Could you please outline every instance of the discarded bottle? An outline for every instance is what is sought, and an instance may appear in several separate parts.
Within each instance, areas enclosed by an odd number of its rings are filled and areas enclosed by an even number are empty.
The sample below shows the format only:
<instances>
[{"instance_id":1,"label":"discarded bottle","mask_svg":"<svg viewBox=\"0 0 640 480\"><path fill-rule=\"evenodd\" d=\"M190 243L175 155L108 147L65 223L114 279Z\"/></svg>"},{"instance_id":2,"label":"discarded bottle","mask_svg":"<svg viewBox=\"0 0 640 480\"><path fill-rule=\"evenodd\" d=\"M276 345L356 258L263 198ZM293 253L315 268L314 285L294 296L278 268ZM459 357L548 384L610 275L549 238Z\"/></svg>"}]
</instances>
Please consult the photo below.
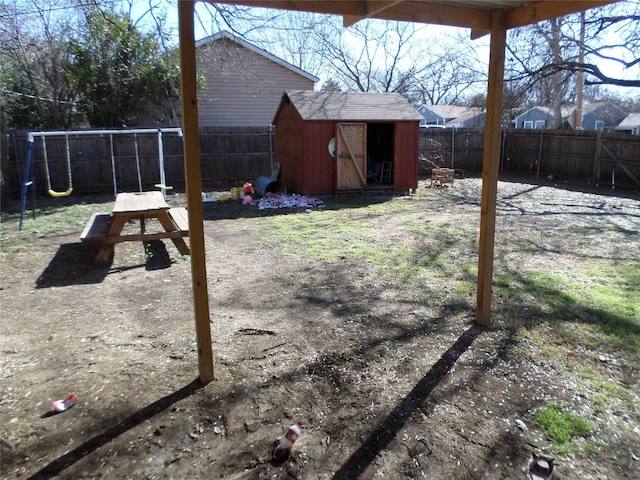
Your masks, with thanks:
<instances>
[{"instance_id":1,"label":"discarded bottle","mask_svg":"<svg viewBox=\"0 0 640 480\"><path fill-rule=\"evenodd\" d=\"M278 444L275 448L273 452L273 459L276 461L281 461L285 460L288 456L291 450L291 448L300 435L303 424L300 420L298 422L290 427L286 433L280 440Z\"/></svg>"},{"instance_id":2,"label":"discarded bottle","mask_svg":"<svg viewBox=\"0 0 640 480\"><path fill-rule=\"evenodd\" d=\"M59 413L67 410L75 405L78 401L75 395L71 394L64 398L65 399L57 400L53 401L52 406L52 412Z\"/></svg>"}]
</instances>

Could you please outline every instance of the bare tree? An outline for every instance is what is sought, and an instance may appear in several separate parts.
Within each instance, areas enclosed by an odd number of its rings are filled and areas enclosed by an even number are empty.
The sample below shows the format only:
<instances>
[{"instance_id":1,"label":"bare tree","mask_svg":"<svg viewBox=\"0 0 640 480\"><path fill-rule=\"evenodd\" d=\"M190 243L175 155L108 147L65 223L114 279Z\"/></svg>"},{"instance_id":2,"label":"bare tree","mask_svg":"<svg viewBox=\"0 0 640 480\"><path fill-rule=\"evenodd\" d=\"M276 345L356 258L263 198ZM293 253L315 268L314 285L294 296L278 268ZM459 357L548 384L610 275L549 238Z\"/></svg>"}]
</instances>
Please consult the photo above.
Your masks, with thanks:
<instances>
[{"instance_id":1,"label":"bare tree","mask_svg":"<svg viewBox=\"0 0 640 480\"><path fill-rule=\"evenodd\" d=\"M2 8L2 21L0 25L0 76L2 80L2 95L6 100L3 110L4 124L14 127L60 128L69 128L73 121L75 93L70 85L66 70L69 60L67 48L69 35L73 30L73 15L68 14L74 8L65 1L16 1L11 4L5 3Z\"/></svg>"},{"instance_id":2,"label":"bare tree","mask_svg":"<svg viewBox=\"0 0 640 480\"><path fill-rule=\"evenodd\" d=\"M517 91L524 100L523 105L540 104L554 107L556 125L560 125L560 104L571 103L576 96L576 82L577 72L583 72L586 98L594 99L608 95L603 88L609 86L636 88L640 86L640 1L629 0L606 7L590 10L586 13L584 42L580 33L581 22L580 15L573 15L516 30L509 34L506 76L512 91Z\"/></svg>"},{"instance_id":3,"label":"bare tree","mask_svg":"<svg viewBox=\"0 0 640 480\"><path fill-rule=\"evenodd\" d=\"M564 66L572 71L583 70L587 76L586 85L612 85L624 87L640 87L640 0L627 0L618 4L587 12L585 23L589 37L584 43L580 43L579 36L574 33L568 36L569 40L576 43L583 49L586 57L593 61L582 63L574 60L567 62ZM620 66L619 76L606 74L598 65L599 61Z\"/></svg>"},{"instance_id":4,"label":"bare tree","mask_svg":"<svg viewBox=\"0 0 640 480\"><path fill-rule=\"evenodd\" d=\"M433 104L466 104L477 95L485 93L484 88L486 84L486 65L479 56L479 52L483 44L471 41L466 33L458 32L459 34L443 36L430 44L430 53L416 77L415 87L413 91L416 103Z\"/></svg>"}]
</instances>

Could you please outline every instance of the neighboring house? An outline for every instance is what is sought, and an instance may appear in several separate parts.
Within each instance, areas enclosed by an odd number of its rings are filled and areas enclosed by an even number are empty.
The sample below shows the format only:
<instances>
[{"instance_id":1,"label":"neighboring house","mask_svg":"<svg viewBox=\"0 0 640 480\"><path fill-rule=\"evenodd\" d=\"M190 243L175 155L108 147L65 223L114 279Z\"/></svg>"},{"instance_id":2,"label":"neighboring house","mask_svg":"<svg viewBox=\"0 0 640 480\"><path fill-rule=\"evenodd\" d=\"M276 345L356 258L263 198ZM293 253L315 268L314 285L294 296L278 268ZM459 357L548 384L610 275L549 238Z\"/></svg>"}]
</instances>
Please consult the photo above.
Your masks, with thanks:
<instances>
[{"instance_id":1,"label":"neighboring house","mask_svg":"<svg viewBox=\"0 0 640 480\"><path fill-rule=\"evenodd\" d=\"M626 113L614 104L609 102L601 102L584 105L583 109L583 114L582 129L587 130L612 130L625 118ZM572 128L575 128L576 110L574 109L567 119Z\"/></svg>"},{"instance_id":2,"label":"neighboring house","mask_svg":"<svg viewBox=\"0 0 640 480\"><path fill-rule=\"evenodd\" d=\"M552 128L554 125L554 113L552 108L541 106L535 106L516 117L514 121L514 128L521 129L539 129ZM562 114L563 120L569 113L566 107L563 107Z\"/></svg>"},{"instance_id":3,"label":"neighboring house","mask_svg":"<svg viewBox=\"0 0 640 480\"><path fill-rule=\"evenodd\" d=\"M466 128L480 128L484 126L485 118L485 110L476 107L472 107L451 105L421 105L415 107L425 119L420 122L420 127L438 126Z\"/></svg>"},{"instance_id":4,"label":"neighboring house","mask_svg":"<svg viewBox=\"0 0 640 480\"><path fill-rule=\"evenodd\" d=\"M202 74L206 86L198 91L199 126L265 126L270 124L278 107L284 89L312 90L319 79L260 48L238 37L226 32L221 32L196 42L197 69ZM141 126L161 126L162 121L158 121L150 116L137 124ZM173 124L181 125L181 110L178 106Z\"/></svg>"},{"instance_id":5,"label":"neighboring house","mask_svg":"<svg viewBox=\"0 0 640 480\"><path fill-rule=\"evenodd\" d=\"M614 130L624 133L629 133L635 135L640 135L640 111L635 113L630 113L616 126Z\"/></svg>"},{"instance_id":6,"label":"neighboring house","mask_svg":"<svg viewBox=\"0 0 640 480\"><path fill-rule=\"evenodd\" d=\"M619 108L615 105L609 102L596 103L588 104L583 107L583 114L582 129L587 130L611 130L627 115ZM554 128L554 113L552 108L541 106L535 106L515 118L514 125L515 128L533 129ZM575 128L576 122L576 106L566 106L562 108L562 118L570 127Z\"/></svg>"},{"instance_id":7,"label":"neighboring house","mask_svg":"<svg viewBox=\"0 0 640 480\"><path fill-rule=\"evenodd\" d=\"M421 105L415 106L416 110L425 118L420 123L421 127L432 125L445 125L459 117L469 114L474 109L470 107L451 105Z\"/></svg>"},{"instance_id":8,"label":"neighboring house","mask_svg":"<svg viewBox=\"0 0 640 480\"><path fill-rule=\"evenodd\" d=\"M467 128L483 128L485 123L486 112L482 109L478 108L467 108L465 113L451 120L446 123L446 127Z\"/></svg>"}]
</instances>

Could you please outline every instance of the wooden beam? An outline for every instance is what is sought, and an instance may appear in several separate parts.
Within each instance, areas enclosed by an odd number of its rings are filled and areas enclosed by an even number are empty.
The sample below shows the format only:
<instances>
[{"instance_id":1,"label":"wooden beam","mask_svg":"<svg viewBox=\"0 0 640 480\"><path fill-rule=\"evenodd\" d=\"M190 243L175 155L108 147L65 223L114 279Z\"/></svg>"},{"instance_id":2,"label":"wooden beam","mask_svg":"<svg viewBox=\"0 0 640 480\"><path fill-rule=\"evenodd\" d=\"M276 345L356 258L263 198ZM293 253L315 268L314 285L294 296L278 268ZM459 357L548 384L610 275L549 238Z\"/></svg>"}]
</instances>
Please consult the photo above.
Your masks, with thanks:
<instances>
[{"instance_id":1,"label":"wooden beam","mask_svg":"<svg viewBox=\"0 0 640 480\"><path fill-rule=\"evenodd\" d=\"M504 67L506 42L506 12L502 10L495 10L491 16L491 35L487 103L484 144L480 230L478 272L476 322L482 325L489 324L491 317L492 287L496 216L497 188L501 143L501 128Z\"/></svg>"},{"instance_id":2,"label":"wooden beam","mask_svg":"<svg viewBox=\"0 0 640 480\"><path fill-rule=\"evenodd\" d=\"M343 16L362 17L362 5L360 0L335 1L319 0L224 0L220 3L234 4L252 7L269 8L283 10L311 12L315 13L339 15ZM216 3L213 0L208 3Z\"/></svg>"},{"instance_id":3,"label":"wooden beam","mask_svg":"<svg viewBox=\"0 0 640 480\"><path fill-rule=\"evenodd\" d=\"M367 7L375 14L369 13L366 18L436 24L483 30L490 30L490 10L466 6L427 2L416 0L393 1L389 0L368 0ZM316 13L340 15L346 18L347 23L363 18L362 2L358 0L330 1L325 0L223 0L222 3L267 8L312 12ZM472 1L467 5L473 5Z\"/></svg>"},{"instance_id":4,"label":"wooden beam","mask_svg":"<svg viewBox=\"0 0 640 480\"><path fill-rule=\"evenodd\" d=\"M490 32L486 30L474 29L471 30L471 34L470 36L471 40L476 40L490 34Z\"/></svg>"},{"instance_id":5,"label":"wooden beam","mask_svg":"<svg viewBox=\"0 0 640 480\"><path fill-rule=\"evenodd\" d=\"M506 24L508 29L519 27L583 11L593 8L600 7L610 4L615 3L620 0L567 0L563 1L551 0L542 0L519 8L514 8L509 10Z\"/></svg>"},{"instance_id":6,"label":"wooden beam","mask_svg":"<svg viewBox=\"0 0 640 480\"><path fill-rule=\"evenodd\" d=\"M196 334L198 349L199 378L202 383L208 383L214 378L206 268L203 220L202 185L198 115L196 73L196 59L194 29L194 2L180 0L178 4L180 58L184 147L184 161L191 255L191 268Z\"/></svg>"},{"instance_id":7,"label":"wooden beam","mask_svg":"<svg viewBox=\"0 0 640 480\"><path fill-rule=\"evenodd\" d=\"M387 20L434 24L482 30L489 30L491 10L465 6L425 2L413 0L407 0L391 7L375 15L370 15L370 18L375 18Z\"/></svg>"},{"instance_id":8,"label":"wooden beam","mask_svg":"<svg viewBox=\"0 0 640 480\"><path fill-rule=\"evenodd\" d=\"M362 0L363 10L363 14L359 16L344 15L343 20L343 25L345 28L351 26L361 20L370 16L374 16L406 0L378 0L380 1L372 0Z\"/></svg>"},{"instance_id":9,"label":"wooden beam","mask_svg":"<svg viewBox=\"0 0 640 480\"><path fill-rule=\"evenodd\" d=\"M426 0L345 0L341 1L329 0L221 0L225 3L266 8L312 12L326 14L341 15L345 26L349 26L363 18L376 18L386 20L402 21L435 24L473 29L472 38L478 38L490 30L491 12L486 3L484 8L478 7L472 0L436 3ZM518 27L618 2L619 0L539 0L522 7L511 6L506 2L499 3L496 9L507 12L506 29Z\"/></svg>"}]
</instances>

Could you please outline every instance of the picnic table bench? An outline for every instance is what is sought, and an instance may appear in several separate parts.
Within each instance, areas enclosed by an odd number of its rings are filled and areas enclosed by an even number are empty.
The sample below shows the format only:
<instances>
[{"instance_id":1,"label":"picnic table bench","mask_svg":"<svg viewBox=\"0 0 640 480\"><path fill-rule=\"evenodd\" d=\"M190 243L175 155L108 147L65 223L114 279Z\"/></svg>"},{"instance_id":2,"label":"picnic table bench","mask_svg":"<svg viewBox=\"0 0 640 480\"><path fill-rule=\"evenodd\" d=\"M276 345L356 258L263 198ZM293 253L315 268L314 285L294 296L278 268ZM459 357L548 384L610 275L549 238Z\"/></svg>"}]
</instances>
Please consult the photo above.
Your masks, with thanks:
<instances>
[{"instance_id":1,"label":"picnic table bench","mask_svg":"<svg viewBox=\"0 0 640 480\"><path fill-rule=\"evenodd\" d=\"M160 192L121 193L117 195L113 209L111 213L101 212L92 214L81 235L81 244L98 247L99 251L95 259L96 264L108 261L113 254L115 244L130 241L149 241L170 238L180 252L185 255L189 255L190 251L184 240L189 233L187 209L180 207L170 208ZM140 228L139 233L123 233L124 225L131 220L139 220ZM165 231L146 232L147 220L156 218Z\"/></svg>"},{"instance_id":2,"label":"picnic table bench","mask_svg":"<svg viewBox=\"0 0 640 480\"><path fill-rule=\"evenodd\" d=\"M433 168L431 176L431 185L441 186L445 183L449 183L453 185L455 173L455 169L443 168Z\"/></svg>"}]
</instances>

